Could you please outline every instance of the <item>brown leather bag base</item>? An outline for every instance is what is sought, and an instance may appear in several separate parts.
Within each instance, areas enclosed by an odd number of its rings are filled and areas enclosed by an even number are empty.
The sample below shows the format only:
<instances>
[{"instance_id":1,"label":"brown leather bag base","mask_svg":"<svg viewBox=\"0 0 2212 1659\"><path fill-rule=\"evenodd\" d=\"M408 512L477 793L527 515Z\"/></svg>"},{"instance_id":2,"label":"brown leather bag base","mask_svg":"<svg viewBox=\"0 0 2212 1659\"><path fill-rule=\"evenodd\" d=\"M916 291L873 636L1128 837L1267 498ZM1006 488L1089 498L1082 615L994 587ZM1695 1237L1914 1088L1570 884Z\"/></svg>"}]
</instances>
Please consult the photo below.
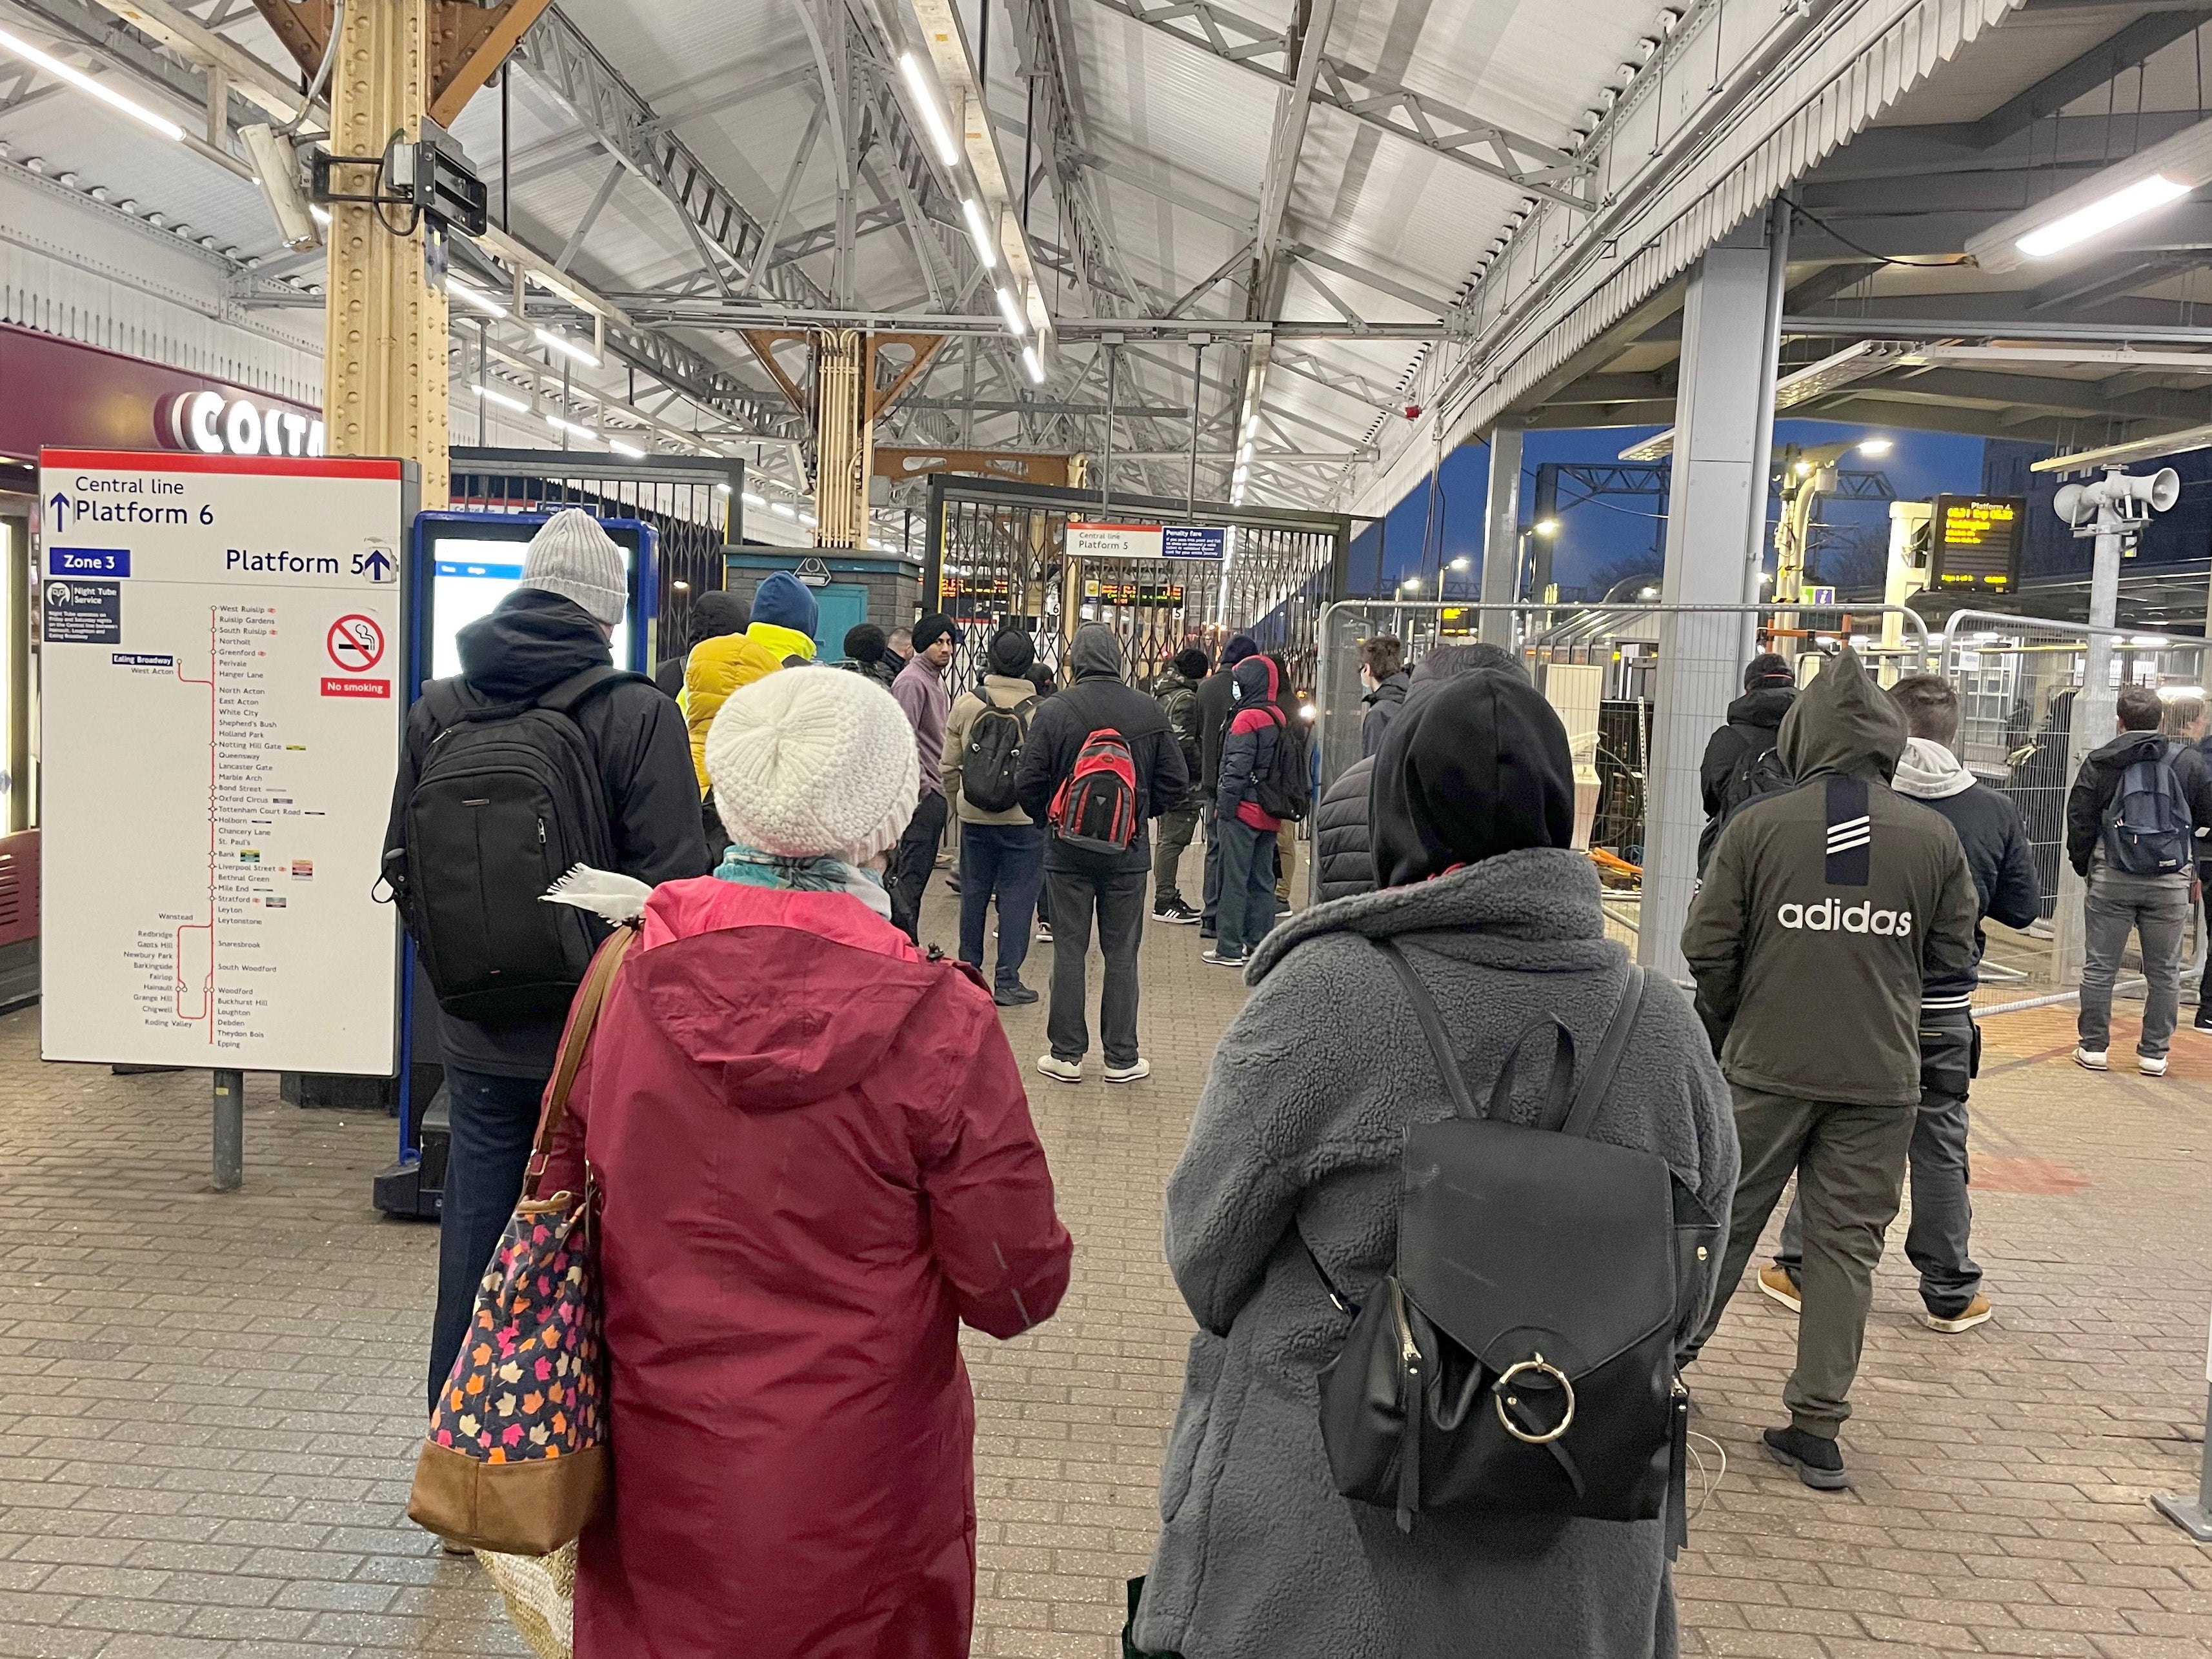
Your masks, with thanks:
<instances>
[{"instance_id":1,"label":"brown leather bag base","mask_svg":"<svg viewBox=\"0 0 2212 1659\"><path fill-rule=\"evenodd\" d=\"M546 1556L578 1536L600 1502L608 1476L607 1448L599 1445L558 1460L489 1465L453 1449L426 1441L421 1449L407 1512L410 1519L456 1544L516 1554Z\"/></svg>"}]
</instances>

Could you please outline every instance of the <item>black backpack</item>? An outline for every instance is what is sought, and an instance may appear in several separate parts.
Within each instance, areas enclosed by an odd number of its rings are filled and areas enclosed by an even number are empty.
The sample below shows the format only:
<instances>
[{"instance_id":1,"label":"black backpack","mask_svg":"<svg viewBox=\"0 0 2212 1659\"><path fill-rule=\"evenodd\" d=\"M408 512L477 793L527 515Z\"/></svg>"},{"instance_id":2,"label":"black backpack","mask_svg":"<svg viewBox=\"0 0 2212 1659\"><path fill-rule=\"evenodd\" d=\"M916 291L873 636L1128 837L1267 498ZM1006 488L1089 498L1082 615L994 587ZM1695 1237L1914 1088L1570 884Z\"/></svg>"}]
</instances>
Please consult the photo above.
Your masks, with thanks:
<instances>
[{"instance_id":1,"label":"black backpack","mask_svg":"<svg viewBox=\"0 0 2212 1659\"><path fill-rule=\"evenodd\" d=\"M2166 876L2187 869L2193 856L2194 817L2173 760L2181 745L2168 741L2156 753L2132 762L2123 771L2101 814L2103 843L2107 860L2115 871L2139 877Z\"/></svg>"},{"instance_id":2,"label":"black backpack","mask_svg":"<svg viewBox=\"0 0 2212 1659\"><path fill-rule=\"evenodd\" d=\"M1524 1029L1509 1053L1483 1111L1473 1103L1433 1000L1394 942L1381 943L1422 1025L1455 1110L1406 1130L1395 1270L1357 1310L1344 1301L1313 1257L1333 1302L1357 1316L1340 1354L1321 1375L1322 1436L1339 1492L1395 1510L1404 1531L1425 1511L1534 1513L1623 1521L1668 1518L1670 1548L1684 1539L1687 1397L1674 1376L1675 1347L1705 1313L1705 1278L1698 1266L1722 1236L1660 1156L1588 1139L1588 1132L1615 1075L1644 1003L1645 978L1633 965L1616 1012L1580 1089L1571 1091L1574 1043L1565 1026L1549 1016ZM1516 1060L1532 1036L1550 1038L1554 1051L1545 1110L1534 1127L1506 1121Z\"/></svg>"},{"instance_id":3,"label":"black backpack","mask_svg":"<svg viewBox=\"0 0 2212 1659\"><path fill-rule=\"evenodd\" d=\"M1197 686L1187 681L1182 681L1157 696L1166 716L1182 757L1188 775L1194 783L1200 776L1202 769L1201 748L1197 731Z\"/></svg>"},{"instance_id":4,"label":"black backpack","mask_svg":"<svg viewBox=\"0 0 2212 1659\"><path fill-rule=\"evenodd\" d=\"M605 930L598 919L577 907L541 902L546 889L579 862L605 869L613 864L611 813L596 757L574 715L583 702L617 684L644 678L604 665L581 671L531 700L486 702L456 680L435 682L422 692L438 727L405 806L404 847L386 854L386 872L442 1010L456 1017L496 1025L559 1015L566 1010Z\"/></svg>"},{"instance_id":5,"label":"black backpack","mask_svg":"<svg viewBox=\"0 0 2212 1659\"><path fill-rule=\"evenodd\" d=\"M1302 722L1291 720L1279 706L1268 705L1274 720L1275 741L1256 767L1253 779L1255 799L1263 813L1284 821L1301 821L1306 817L1310 803L1310 763L1307 735Z\"/></svg>"},{"instance_id":6,"label":"black backpack","mask_svg":"<svg viewBox=\"0 0 2212 1659\"><path fill-rule=\"evenodd\" d=\"M1771 742L1762 747L1748 750L1738 759L1722 789L1720 811L1708 820L1699 837L1697 872L1702 877L1713 849L1728 823L1743 807L1763 797L1792 789L1796 783L1780 757L1777 744Z\"/></svg>"},{"instance_id":7,"label":"black backpack","mask_svg":"<svg viewBox=\"0 0 2212 1659\"><path fill-rule=\"evenodd\" d=\"M975 693L985 705L972 722L961 763L961 793L969 805L984 811L1005 812L1018 805L1015 780L1020 754L1038 698L1033 695L1008 708L994 703L988 691L979 685Z\"/></svg>"}]
</instances>

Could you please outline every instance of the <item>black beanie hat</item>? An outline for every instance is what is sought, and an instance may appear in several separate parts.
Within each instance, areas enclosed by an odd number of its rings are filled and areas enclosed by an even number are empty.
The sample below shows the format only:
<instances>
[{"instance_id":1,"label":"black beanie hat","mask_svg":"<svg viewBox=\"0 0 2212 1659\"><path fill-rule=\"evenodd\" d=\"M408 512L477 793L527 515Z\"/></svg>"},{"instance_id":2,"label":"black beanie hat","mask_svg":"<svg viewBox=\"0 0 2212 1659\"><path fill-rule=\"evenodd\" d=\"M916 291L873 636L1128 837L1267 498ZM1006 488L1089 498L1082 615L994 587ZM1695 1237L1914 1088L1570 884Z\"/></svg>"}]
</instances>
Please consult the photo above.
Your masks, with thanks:
<instances>
[{"instance_id":1,"label":"black beanie hat","mask_svg":"<svg viewBox=\"0 0 2212 1659\"><path fill-rule=\"evenodd\" d=\"M880 661L887 648L884 630L877 625L863 623L848 630L842 643L844 654L848 659L872 665Z\"/></svg>"},{"instance_id":2,"label":"black beanie hat","mask_svg":"<svg viewBox=\"0 0 2212 1659\"><path fill-rule=\"evenodd\" d=\"M995 635L989 642L987 653L987 665L989 672L1006 678L1025 678L1035 659L1034 644L1029 634L1018 629L1006 629Z\"/></svg>"},{"instance_id":3,"label":"black beanie hat","mask_svg":"<svg viewBox=\"0 0 2212 1659\"><path fill-rule=\"evenodd\" d=\"M1795 685L1796 678L1788 661L1778 654L1769 653L1755 656L1746 667L1742 684L1746 691Z\"/></svg>"},{"instance_id":4,"label":"black beanie hat","mask_svg":"<svg viewBox=\"0 0 2212 1659\"><path fill-rule=\"evenodd\" d=\"M941 613L932 613L915 622L911 631L912 647L917 653L927 649L939 638L949 635L957 645L960 638L960 631L950 617Z\"/></svg>"},{"instance_id":5,"label":"black beanie hat","mask_svg":"<svg viewBox=\"0 0 2212 1659\"><path fill-rule=\"evenodd\" d=\"M1565 848L1571 844L1574 796L1572 761L1565 727L1557 714L1526 679L1495 672L1480 672L1437 682L1410 696L1392 721L1376 760L1370 796L1372 857L1378 888L1407 885L1505 853L1528 848Z\"/></svg>"}]
</instances>

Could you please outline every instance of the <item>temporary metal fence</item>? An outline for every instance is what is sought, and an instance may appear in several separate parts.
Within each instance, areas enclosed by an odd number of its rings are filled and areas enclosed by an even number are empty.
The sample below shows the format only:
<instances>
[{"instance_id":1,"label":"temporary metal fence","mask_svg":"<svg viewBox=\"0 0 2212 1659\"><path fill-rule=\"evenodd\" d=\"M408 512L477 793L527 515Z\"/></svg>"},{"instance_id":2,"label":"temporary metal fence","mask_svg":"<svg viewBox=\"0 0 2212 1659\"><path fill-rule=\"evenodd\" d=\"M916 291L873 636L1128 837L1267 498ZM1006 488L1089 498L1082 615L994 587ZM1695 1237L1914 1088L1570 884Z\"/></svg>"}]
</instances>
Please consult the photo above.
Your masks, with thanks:
<instances>
[{"instance_id":1,"label":"temporary metal fence","mask_svg":"<svg viewBox=\"0 0 2212 1659\"><path fill-rule=\"evenodd\" d=\"M2141 630L2101 629L2069 622L1970 611L1949 617L1939 645L1939 670L1960 694L1961 723L1955 751L1977 777L2014 801L2027 833L2043 899L2044 921L2021 935L1991 926L1984 988L2007 987L2016 999L2062 997L2079 981L2081 884L2064 855L2066 798L2083 759L2115 733L2112 695L2129 683L2172 695L2201 695L2211 668L2205 641ZM2106 659L2106 696L2085 696L2093 645ZM2201 960L2204 946L2200 937L2191 955Z\"/></svg>"},{"instance_id":2,"label":"temporary metal fence","mask_svg":"<svg viewBox=\"0 0 2212 1659\"><path fill-rule=\"evenodd\" d=\"M456 447L449 449L451 504L456 508L532 514L580 506L597 516L639 518L657 531L660 568L653 659L680 653L690 636L690 605L694 596L725 586L724 549L741 540L744 463L736 459L655 456L631 459L595 452Z\"/></svg>"},{"instance_id":3,"label":"temporary metal fence","mask_svg":"<svg viewBox=\"0 0 2212 1659\"><path fill-rule=\"evenodd\" d=\"M1077 626L1095 620L1115 629L1130 660L1132 683L1147 686L1184 647L1196 645L1214 655L1226 635L1244 630L1285 659L1295 690L1311 684L1318 616L1331 594L1340 591L1352 521L1340 515L1114 495L1109 504L1098 492L941 474L932 479L922 594L923 608L941 610L963 627L951 672L953 684L971 684L981 675L988 637L1003 627L1030 632L1041 662L1058 671ZM1231 532L1222 560L1078 558L1066 552L1067 525L1091 520L1220 526Z\"/></svg>"}]
</instances>

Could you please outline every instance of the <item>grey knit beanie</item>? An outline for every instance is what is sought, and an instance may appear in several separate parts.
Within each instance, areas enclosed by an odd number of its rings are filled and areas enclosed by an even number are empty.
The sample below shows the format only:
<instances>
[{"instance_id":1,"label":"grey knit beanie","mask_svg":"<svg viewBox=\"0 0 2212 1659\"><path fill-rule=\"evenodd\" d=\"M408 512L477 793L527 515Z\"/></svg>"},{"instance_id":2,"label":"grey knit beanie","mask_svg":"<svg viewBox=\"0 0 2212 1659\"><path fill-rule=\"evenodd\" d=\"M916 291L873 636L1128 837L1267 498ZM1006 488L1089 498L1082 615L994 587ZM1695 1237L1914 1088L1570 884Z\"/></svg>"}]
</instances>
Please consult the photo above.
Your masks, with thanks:
<instances>
[{"instance_id":1,"label":"grey knit beanie","mask_svg":"<svg viewBox=\"0 0 2212 1659\"><path fill-rule=\"evenodd\" d=\"M554 592L573 600L600 623L611 627L622 622L629 604L628 578L623 553L588 511L571 507L555 514L537 533L528 546L520 586Z\"/></svg>"}]
</instances>

